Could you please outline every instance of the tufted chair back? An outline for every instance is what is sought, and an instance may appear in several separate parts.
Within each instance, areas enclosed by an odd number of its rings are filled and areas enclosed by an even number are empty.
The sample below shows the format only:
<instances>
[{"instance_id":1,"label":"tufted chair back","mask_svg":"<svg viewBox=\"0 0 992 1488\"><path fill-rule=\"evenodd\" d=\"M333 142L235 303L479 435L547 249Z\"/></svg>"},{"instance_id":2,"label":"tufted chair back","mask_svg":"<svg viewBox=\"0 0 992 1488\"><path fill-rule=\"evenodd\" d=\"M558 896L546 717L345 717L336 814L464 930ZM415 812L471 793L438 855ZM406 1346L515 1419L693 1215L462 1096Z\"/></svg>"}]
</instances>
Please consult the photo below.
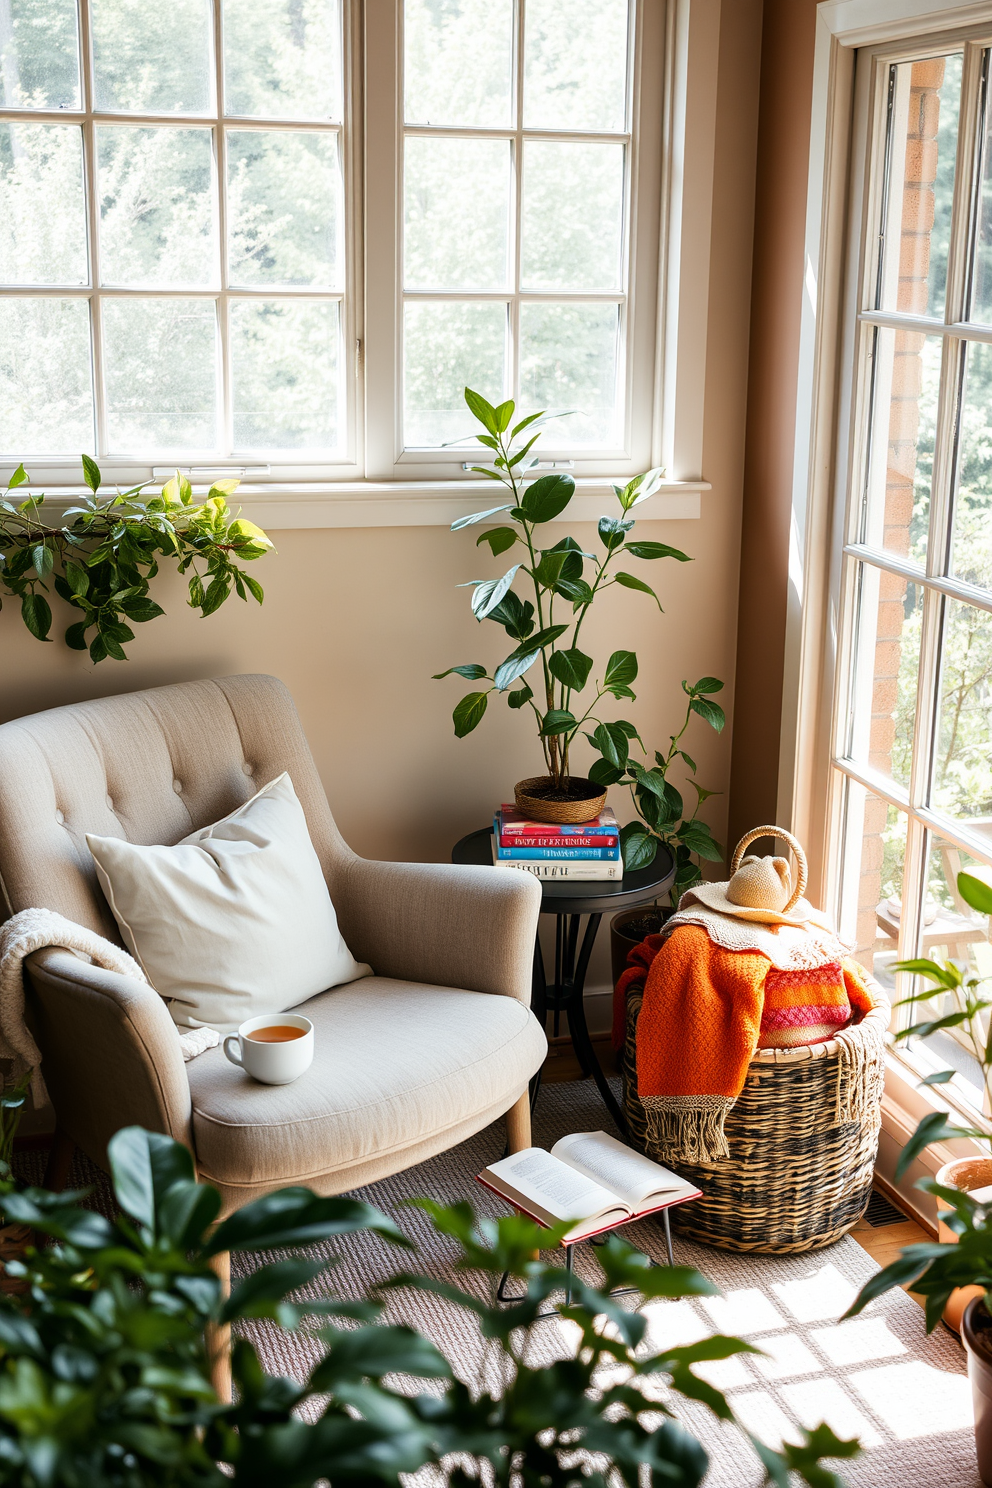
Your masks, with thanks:
<instances>
[{"instance_id":1,"label":"tufted chair back","mask_svg":"<svg viewBox=\"0 0 992 1488\"><path fill-rule=\"evenodd\" d=\"M288 770L307 817L310 834L330 885L336 869L353 856L338 835L292 699L281 681L261 674L188 682L54 709L0 725L0 886L6 916L32 906L51 909L120 943L117 927L99 889L84 834L121 837L138 844L175 843L194 830L226 815L282 771Z\"/></svg>"}]
</instances>

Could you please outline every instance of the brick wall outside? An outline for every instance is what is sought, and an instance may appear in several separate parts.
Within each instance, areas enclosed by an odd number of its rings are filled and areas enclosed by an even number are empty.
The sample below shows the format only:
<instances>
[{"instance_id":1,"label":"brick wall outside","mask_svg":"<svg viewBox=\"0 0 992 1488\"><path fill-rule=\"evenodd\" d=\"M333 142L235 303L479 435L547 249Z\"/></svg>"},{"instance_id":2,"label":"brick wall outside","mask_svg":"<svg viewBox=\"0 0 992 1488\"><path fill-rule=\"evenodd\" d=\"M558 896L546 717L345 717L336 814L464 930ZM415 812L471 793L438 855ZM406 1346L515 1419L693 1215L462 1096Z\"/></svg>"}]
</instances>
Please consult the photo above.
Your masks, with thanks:
<instances>
[{"instance_id":1,"label":"brick wall outside","mask_svg":"<svg viewBox=\"0 0 992 1488\"><path fill-rule=\"evenodd\" d=\"M931 232L934 221L934 186L937 170L937 132L944 61L938 58L912 64L905 154L898 281L895 309L920 314L927 311ZM913 508L924 338L920 333L895 333L884 503L884 548L908 556ZM869 761L880 773L891 774L903 626L906 614L907 582L898 576L881 573L875 639ZM857 913L857 958L871 970L877 932L876 907L881 897L884 832L888 808L885 802L870 794L866 798ZM871 615L861 619L870 636Z\"/></svg>"}]
</instances>

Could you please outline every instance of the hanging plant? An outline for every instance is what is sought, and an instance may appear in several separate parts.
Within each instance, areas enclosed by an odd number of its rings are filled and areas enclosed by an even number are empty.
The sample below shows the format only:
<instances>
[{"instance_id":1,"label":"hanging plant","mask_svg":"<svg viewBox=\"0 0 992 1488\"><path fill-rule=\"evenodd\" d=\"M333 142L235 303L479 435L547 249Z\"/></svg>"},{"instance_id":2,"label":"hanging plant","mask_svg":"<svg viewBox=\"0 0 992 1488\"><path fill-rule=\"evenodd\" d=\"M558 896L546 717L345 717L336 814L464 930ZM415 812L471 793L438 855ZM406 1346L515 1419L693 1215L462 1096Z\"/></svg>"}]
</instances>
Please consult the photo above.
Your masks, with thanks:
<instances>
[{"instance_id":1,"label":"hanging plant","mask_svg":"<svg viewBox=\"0 0 992 1488\"><path fill-rule=\"evenodd\" d=\"M143 484L100 498L101 474L94 460L82 455L84 478L91 494L64 512L62 525L48 524L41 515L45 494L31 495L15 505L10 494L29 480L21 464L8 481L6 499L0 499L0 607L4 593L20 600L21 615L29 631L39 640L48 641L53 617L47 596L51 588L80 614L65 630L65 643L74 650L87 650L95 664L108 657L126 661L125 644L134 639L132 624L148 622L165 612L150 596L150 582L159 571L159 558L173 561L181 574L188 574L189 605L207 616L219 608L234 590L242 600L263 601L263 587L238 564L262 557L273 545L259 526L230 512L226 501L240 483L235 479L215 481L203 502L195 505L190 481L178 472L164 485L160 495L142 499Z\"/></svg>"}]
</instances>

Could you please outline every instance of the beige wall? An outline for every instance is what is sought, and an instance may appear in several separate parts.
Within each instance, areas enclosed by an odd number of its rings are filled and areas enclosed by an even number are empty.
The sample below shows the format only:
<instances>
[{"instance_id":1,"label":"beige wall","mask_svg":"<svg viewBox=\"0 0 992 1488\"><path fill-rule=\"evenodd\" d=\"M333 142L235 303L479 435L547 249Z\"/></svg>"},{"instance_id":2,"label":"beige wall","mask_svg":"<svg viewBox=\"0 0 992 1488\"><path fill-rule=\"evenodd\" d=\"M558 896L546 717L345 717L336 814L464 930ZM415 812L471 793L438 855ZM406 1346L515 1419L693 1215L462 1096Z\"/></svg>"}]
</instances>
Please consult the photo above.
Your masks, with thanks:
<instances>
[{"instance_id":1,"label":"beige wall","mask_svg":"<svg viewBox=\"0 0 992 1488\"><path fill-rule=\"evenodd\" d=\"M350 843L364 855L444 860L457 836L482 824L520 776L538 772L541 758L526 722L498 702L475 734L460 742L454 738L449 714L463 687L461 679L431 682L431 674L457 662L499 660L499 631L472 621L460 581L499 572L499 562L477 552L474 535L424 527L273 532L278 551L254 566L268 596L262 609L233 600L205 621L186 608L179 579L162 576L154 588L168 615L139 629L129 662L91 665L86 657L30 638L11 604L0 615L0 718L5 719L79 699L198 677L256 670L281 676L295 697L337 820ZM698 521L644 523L637 534L677 545L693 555L694 563L642 565L639 571L656 582L666 613L661 616L647 596L614 589L587 623L584 642L599 657L620 646L637 650L642 671L630 715L648 739L663 743L679 717L681 679L711 673L729 682L720 699L732 708L735 653L760 21L760 0L738 0L723 6L703 474L712 484ZM699 722L686 742L707 788L728 790L731 730L719 738ZM727 796L709 801L705 814L723 840ZM574 529L583 545L597 541L591 524ZM589 981L606 980L602 962ZM556 541L568 528L557 523L551 530Z\"/></svg>"}]
</instances>

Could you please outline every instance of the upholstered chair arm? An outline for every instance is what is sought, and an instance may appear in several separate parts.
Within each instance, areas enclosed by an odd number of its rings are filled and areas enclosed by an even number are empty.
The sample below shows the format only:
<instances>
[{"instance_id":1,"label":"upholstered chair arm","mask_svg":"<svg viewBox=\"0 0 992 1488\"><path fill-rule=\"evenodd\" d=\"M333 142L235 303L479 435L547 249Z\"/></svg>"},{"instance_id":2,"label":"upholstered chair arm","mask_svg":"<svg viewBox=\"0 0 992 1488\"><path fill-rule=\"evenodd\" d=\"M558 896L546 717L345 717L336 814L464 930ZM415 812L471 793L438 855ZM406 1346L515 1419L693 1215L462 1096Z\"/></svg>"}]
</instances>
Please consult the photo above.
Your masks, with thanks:
<instances>
[{"instance_id":1,"label":"upholstered chair arm","mask_svg":"<svg viewBox=\"0 0 992 1488\"><path fill-rule=\"evenodd\" d=\"M115 1131L133 1123L168 1134L192 1146L190 1091L177 1033L164 1002L149 985L91 964L67 950L49 947L32 953L27 962L31 982L27 998L29 1022L42 1054L42 1070L61 1130L98 1163L105 1164L105 1146Z\"/></svg>"},{"instance_id":2,"label":"upholstered chair arm","mask_svg":"<svg viewBox=\"0 0 992 1488\"><path fill-rule=\"evenodd\" d=\"M479 866L380 862L354 858L337 872L330 887L342 932L355 958L369 963L378 975L512 996L529 1005L535 940L542 896L539 882L529 874Z\"/></svg>"}]
</instances>

